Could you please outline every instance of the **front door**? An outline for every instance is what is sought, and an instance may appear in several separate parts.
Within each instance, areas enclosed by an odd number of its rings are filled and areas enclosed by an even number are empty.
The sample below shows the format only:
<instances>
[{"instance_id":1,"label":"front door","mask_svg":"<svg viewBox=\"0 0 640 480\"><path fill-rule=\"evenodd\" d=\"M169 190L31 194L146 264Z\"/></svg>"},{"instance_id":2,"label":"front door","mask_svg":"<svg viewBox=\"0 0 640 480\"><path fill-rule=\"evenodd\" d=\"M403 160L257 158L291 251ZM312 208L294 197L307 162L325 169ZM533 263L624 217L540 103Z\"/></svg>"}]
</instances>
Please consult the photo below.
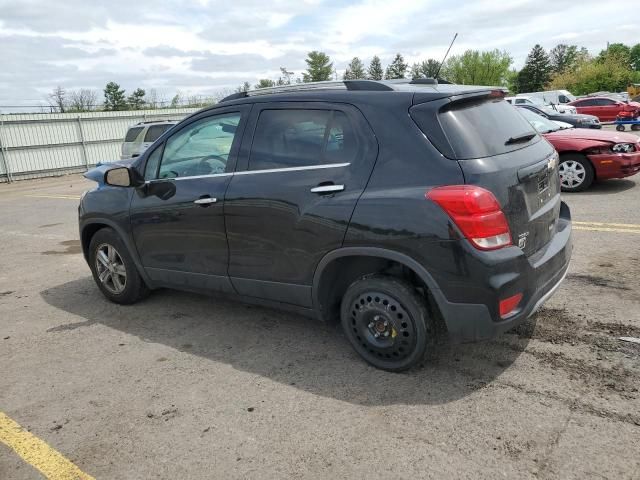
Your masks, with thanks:
<instances>
[{"instance_id":1,"label":"front door","mask_svg":"<svg viewBox=\"0 0 640 480\"><path fill-rule=\"evenodd\" d=\"M148 155L145 168L146 185L132 199L130 214L133 236L142 263L151 279L161 284L173 285L184 288L200 288L227 291L232 291L227 275L228 251L223 212L224 196L234 168L246 111L248 107L237 107L198 116L174 133Z\"/></svg>"},{"instance_id":2,"label":"front door","mask_svg":"<svg viewBox=\"0 0 640 480\"><path fill-rule=\"evenodd\" d=\"M239 166L228 187L225 203L225 214L230 253L229 276L239 294L276 300L296 305L310 306L312 277L317 264L326 253L341 246L354 207L367 182L377 154L377 143L370 128L357 109L342 105L297 103L291 102L265 106L254 106L243 144Z\"/></svg>"}]
</instances>

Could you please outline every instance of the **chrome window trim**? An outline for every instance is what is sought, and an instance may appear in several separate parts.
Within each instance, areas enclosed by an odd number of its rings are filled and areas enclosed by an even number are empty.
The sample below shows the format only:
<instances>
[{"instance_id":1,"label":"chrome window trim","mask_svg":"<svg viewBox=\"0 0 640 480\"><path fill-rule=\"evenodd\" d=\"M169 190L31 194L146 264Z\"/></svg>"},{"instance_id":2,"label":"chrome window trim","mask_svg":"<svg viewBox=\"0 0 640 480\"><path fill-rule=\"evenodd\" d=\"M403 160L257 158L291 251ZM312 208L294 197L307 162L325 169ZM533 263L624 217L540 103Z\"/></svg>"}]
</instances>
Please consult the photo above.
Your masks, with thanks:
<instances>
[{"instance_id":1,"label":"chrome window trim","mask_svg":"<svg viewBox=\"0 0 640 480\"><path fill-rule=\"evenodd\" d=\"M156 179L148 180L144 182L147 184L162 181L175 181L197 179L204 178L221 177L239 175L246 175L266 173L275 173L314 170L345 167L351 165L350 161L345 163L339 163L320 165L316 165L297 167L278 168L248 171L244 171L225 173L192 176Z\"/></svg>"}]
</instances>

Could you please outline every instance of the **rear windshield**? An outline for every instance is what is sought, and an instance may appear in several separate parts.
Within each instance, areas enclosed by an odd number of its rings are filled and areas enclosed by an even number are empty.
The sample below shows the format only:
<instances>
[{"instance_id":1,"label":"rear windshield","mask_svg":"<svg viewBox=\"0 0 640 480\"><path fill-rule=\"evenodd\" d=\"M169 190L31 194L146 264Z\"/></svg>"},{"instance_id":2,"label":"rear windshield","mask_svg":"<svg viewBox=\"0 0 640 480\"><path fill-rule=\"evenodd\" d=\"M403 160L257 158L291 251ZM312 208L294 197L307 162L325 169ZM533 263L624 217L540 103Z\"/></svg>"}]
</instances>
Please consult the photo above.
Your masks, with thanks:
<instances>
[{"instance_id":1,"label":"rear windshield","mask_svg":"<svg viewBox=\"0 0 640 480\"><path fill-rule=\"evenodd\" d=\"M124 142L134 142L139 134L142 130L145 127L136 127L129 129L126 135Z\"/></svg>"},{"instance_id":2,"label":"rear windshield","mask_svg":"<svg viewBox=\"0 0 640 480\"><path fill-rule=\"evenodd\" d=\"M502 154L519 149L539 140L534 129L518 112L517 108L511 105L503 99L484 99L453 102L442 107L434 119L433 107L423 103L411 109L411 116L425 134L445 156L460 160L486 157Z\"/></svg>"}]
</instances>

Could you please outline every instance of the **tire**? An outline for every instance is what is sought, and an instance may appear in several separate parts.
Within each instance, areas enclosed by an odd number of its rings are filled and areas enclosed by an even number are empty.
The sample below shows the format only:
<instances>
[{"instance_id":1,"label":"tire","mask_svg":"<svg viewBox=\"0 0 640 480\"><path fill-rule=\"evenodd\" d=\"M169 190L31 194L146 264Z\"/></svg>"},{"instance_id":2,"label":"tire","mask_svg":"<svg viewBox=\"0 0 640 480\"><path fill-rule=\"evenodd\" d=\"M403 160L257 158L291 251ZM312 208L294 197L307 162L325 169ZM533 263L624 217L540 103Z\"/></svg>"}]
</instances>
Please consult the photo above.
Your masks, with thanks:
<instances>
[{"instance_id":1,"label":"tire","mask_svg":"<svg viewBox=\"0 0 640 480\"><path fill-rule=\"evenodd\" d=\"M92 237L89 248L89 264L96 284L105 297L116 304L133 304L147 295L149 291L140 275L130 254L118 234L112 228L102 228Z\"/></svg>"},{"instance_id":2,"label":"tire","mask_svg":"<svg viewBox=\"0 0 640 480\"><path fill-rule=\"evenodd\" d=\"M561 180L561 190L564 192L578 192L583 191L590 187L594 180L595 176L594 170L590 161L584 156L580 154L568 154L560 156L559 169Z\"/></svg>"},{"instance_id":3,"label":"tire","mask_svg":"<svg viewBox=\"0 0 640 480\"><path fill-rule=\"evenodd\" d=\"M365 361L377 368L393 372L399 372L411 368L423 359L428 346L434 343L434 323L428 312L425 301L411 284L398 278L378 275L369 275L361 278L350 285L342 299L341 310L341 321L344 332L355 350Z\"/></svg>"},{"instance_id":4,"label":"tire","mask_svg":"<svg viewBox=\"0 0 640 480\"><path fill-rule=\"evenodd\" d=\"M620 124L616 126L616 130L620 132L624 132L625 130L625 126L621 124Z\"/></svg>"},{"instance_id":5,"label":"tire","mask_svg":"<svg viewBox=\"0 0 640 480\"><path fill-rule=\"evenodd\" d=\"M631 126L631 130L634 131L639 131L640 129L640 125L638 124L634 124Z\"/></svg>"}]
</instances>

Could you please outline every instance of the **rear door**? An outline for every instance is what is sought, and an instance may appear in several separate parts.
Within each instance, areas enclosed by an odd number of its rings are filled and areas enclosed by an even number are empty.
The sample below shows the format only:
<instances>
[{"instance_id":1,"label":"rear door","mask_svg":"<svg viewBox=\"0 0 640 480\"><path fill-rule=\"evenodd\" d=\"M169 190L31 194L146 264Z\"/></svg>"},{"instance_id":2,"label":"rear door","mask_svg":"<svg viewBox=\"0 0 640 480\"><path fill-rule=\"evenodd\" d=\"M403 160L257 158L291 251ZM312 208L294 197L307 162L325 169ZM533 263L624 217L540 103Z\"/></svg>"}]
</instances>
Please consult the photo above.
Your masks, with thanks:
<instances>
[{"instance_id":1,"label":"rear door","mask_svg":"<svg viewBox=\"0 0 640 480\"><path fill-rule=\"evenodd\" d=\"M610 121L615 120L618 114L623 108L621 104L611 99L602 98L596 100L596 107L599 113L597 115L601 121Z\"/></svg>"},{"instance_id":2,"label":"rear door","mask_svg":"<svg viewBox=\"0 0 640 480\"><path fill-rule=\"evenodd\" d=\"M326 253L341 246L353 209L367 182L377 154L377 144L370 128L358 110L352 106L301 102L297 103L254 104L242 149L239 167L228 187L225 203L225 215L230 254L229 273L233 285L240 294L270 299L303 306L311 306L311 284L316 265Z\"/></svg>"},{"instance_id":3,"label":"rear door","mask_svg":"<svg viewBox=\"0 0 640 480\"><path fill-rule=\"evenodd\" d=\"M551 145L539 135L518 110L513 108L501 98L493 98L487 95L445 103L438 109L426 104L414 106L411 110L411 115L429 138L448 157L459 162L467 184L478 185L492 192L500 204L509 224L513 242L529 256L548 244L554 234L560 207L560 184L557 165L557 154ZM436 124L440 129L440 140L434 137L433 129ZM429 115L435 115L437 119L429 121ZM432 126L430 132L426 125Z\"/></svg>"},{"instance_id":4,"label":"rear door","mask_svg":"<svg viewBox=\"0 0 640 480\"><path fill-rule=\"evenodd\" d=\"M598 116L599 117L598 113L599 111L595 99L584 99L578 101L573 104L576 108L578 113Z\"/></svg>"}]
</instances>

